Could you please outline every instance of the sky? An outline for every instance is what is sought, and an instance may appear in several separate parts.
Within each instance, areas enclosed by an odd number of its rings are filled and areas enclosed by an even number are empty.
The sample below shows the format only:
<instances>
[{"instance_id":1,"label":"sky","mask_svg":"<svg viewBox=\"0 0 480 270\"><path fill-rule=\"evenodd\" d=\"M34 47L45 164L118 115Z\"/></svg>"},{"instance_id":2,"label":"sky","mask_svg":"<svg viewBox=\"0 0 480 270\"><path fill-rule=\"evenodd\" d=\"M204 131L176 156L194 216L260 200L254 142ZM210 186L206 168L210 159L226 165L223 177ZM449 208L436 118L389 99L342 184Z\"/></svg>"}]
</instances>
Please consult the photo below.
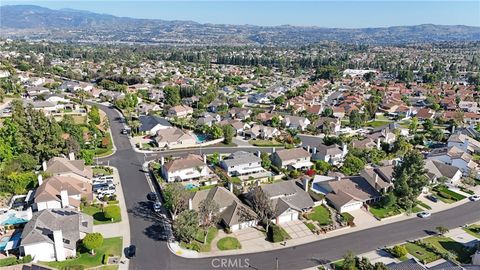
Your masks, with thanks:
<instances>
[{"instance_id":1,"label":"sky","mask_svg":"<svg viewBox=\"0 0 480 270\"><path fill-rule=\"evenodd\" d=\"M221 1L204 1L200 0L178 1L126 1L104 0L100 1L88 0L78 1L53 0L49 1L7 0L0 0L0 5L29 4L37 5L54 9L69 8L128 17L173 20L188 20L205 23L266 25L264 26L285 25L355 28L395 26L426 24L461 25L480 26L480 0L472 1L427 1L395 1L391 0L373 1L352 0L348 1L272 1L235 1L231 0Z\"/></svg>"}]
</instances>

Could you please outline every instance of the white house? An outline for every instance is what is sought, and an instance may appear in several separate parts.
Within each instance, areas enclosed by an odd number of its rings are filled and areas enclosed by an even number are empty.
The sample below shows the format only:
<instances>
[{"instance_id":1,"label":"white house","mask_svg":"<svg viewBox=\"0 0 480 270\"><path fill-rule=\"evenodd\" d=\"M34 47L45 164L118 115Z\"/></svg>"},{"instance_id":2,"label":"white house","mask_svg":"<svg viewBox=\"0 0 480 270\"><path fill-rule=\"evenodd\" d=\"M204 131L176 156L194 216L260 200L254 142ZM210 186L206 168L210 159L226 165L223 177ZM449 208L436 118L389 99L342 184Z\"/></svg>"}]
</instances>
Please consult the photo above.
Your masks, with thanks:
<instances>
[{"instance_id":1,"label":"white house","mask_svg":"<svg viewBox=\"0 0 480 270\"><path fill-rule=\"evenodd\" d=\"M446 179L446 183L454 185L458 184L462 176L462 171L458 167L447 164L437 160L427 159L425 163L425 169L427 170L427 174L432 182L435 183L442 177Z\"/></svg>"},{"instance_id":2,"label":"white house","mask_svg":"<svg viewBox=\"0 0 480 270\"><path fill-rule=\"evenodd\" d=\"M338 165L343 163L344 159L348 152L347 146L346 144L341 147L336 144L331 145L327 146L323 144L319 144L318 146L313 148L307 147L307 151L311 151L312 155L312 160L321 160L326 162L332 165Z\"/></svg>"},{"instance_id":3,"label":"white house","mask_svg":"<svg viewBox=\"0 0 480 270\"><path fill-rule=\"evenodd\" d=\"M428 159L440 161L446 164L451 165L456 167L462 171L463 175L468 175L472 170L476 172L478 167L478 165L473 159L472 155L461 149L456 146L448 147L444 148L436 149L430 153L427 157Z\"/></svg>"},{"instance_id":4,"label":"white house","mask_svg":"<svg viewBox=\"0 0 480 270\"><path fill-rule=\"evenodd\" d=\"M246 175L254 173L261 172L265 171L261 164L260 152L256 155L248 152L242 151L237 152L233 153L229 156L220 162L220 166L226 171L229 176L235 176Z\"/></svg>"},{"instance_id":5,"label":"white house","mask_svg":"<svg viewBox=\"0 0 480 270\"><path fill-rule=\"evenodd\" d=\"M194 154L190 154L185 157L172 160L164 164L164 160L162 156L162 175L167 182L182 181L200 179L200 178L210 176L211 172L206 163L206 156L201 157Z\"/></svg>"},{"instance_id":6,"label":"white house","mask_svg":"<svg viewBox=\"0 0 480 270\"><path fill-rule=\"evenodd\" d=\"M279 168L285 168L304 169L308 169L314 164L310 160L310 153L302 148L295 148L282 150L277 151L271 155L272 164Z\"/></svg>"}]
</instances>

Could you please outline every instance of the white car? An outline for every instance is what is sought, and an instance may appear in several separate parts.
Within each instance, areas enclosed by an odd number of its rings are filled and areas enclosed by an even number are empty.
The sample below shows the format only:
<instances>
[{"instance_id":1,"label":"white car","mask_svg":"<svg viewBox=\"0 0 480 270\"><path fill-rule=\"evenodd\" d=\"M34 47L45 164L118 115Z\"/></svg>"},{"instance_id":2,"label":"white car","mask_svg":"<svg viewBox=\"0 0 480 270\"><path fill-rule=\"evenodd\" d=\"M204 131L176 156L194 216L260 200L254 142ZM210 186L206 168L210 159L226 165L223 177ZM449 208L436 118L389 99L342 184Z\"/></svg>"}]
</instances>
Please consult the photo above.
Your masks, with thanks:
<instances>
[{"instance_id":1,"label":"white car","mask_svg":"<svg viewBox=\"0 0 480 270\"><path fill-rule=\"evenodd\" d=\"M424 211L417 214L417 216L421 218L426 218L431 216L431 213Z\"/></svg>"},{"instance_id":2,"label":"white car","mask_svg":"<svg viewBox=\"0 0 480 270\"><path fill-rule=\"evenodd\" d=\"M479 201L480 199L480 195L473 195L469 197L469 200L472 201Z\"/></svg>"}]
</instances>

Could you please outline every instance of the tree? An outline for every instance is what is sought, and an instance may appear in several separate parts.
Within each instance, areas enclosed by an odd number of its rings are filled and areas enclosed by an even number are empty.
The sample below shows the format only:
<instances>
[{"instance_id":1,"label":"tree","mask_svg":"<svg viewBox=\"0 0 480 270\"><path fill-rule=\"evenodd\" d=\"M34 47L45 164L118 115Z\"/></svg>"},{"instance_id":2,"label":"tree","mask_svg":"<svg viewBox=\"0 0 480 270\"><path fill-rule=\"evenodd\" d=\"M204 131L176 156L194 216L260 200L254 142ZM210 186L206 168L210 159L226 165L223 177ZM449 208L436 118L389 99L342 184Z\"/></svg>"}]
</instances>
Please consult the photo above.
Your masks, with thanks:
<instances>
[{"instance_id":1,"label":"tree","mask_svg":"<svg viewBox=\"0 0 480 270\"><path fill-rule=\"evenodd\" d=\"M281 95L282 96L277 96L279 97L275 98L274 103L277 105L284 105L286 100L285 101L285 96Z\"/></svg>"},{"instance_id":2,"label":"tree","mask_svg":"<svg viewBox=\"0 0 480 270\"><path fill-rule=\"evenodd\" d=\"M322 113L322 116L325 117L332 117L333 115L333 109L329 107L328 107L324 109Z\"/></svg>"},{"instance_id":3,"label":"tree","mask_svg":"<svg viewBox=\"0 0 480 270\"><path fill-rule=\"evenodd\" d=\"M86 249L90 250L92 255L95 255L94 250L102 246L103 244L103 237L101 233L89 233L83 238L82 243Z\"/></svg>"},{"instance_id":4,"label":"tree","mask_svg":"<svg viewBox=\"0 0 480 270\"><path fill-rule=\"evenodd\" d=\"M268 170L269 169L271 165L271 161L269 156L268 153L263 152L260 154L261 162L261 166L266 169Z\"/></svg>"},{"instance_id":5,"label":"tree","mask_svg":"<svg viewBox=\"0 0 480 270\"><path fill-rule=\"evenodd\" d=\"M219 206L213 199L207 199L202 201L199 205L198 214L200 222L205 231L206 232L208 231L208 228L215 224L218 220ZM205 236L204 243L206 243L208 233L206 233L205 232Z\"/></svg>"},{"instance_id":6,"label":"tree","mask_svg":"<svg viewBox=\"0 0 480 270\"><path fill-rule=\"evenodd\" d=\"M327 66L323 66L316 70L316 76L315 74L316 79L332 80L333 79L339 76L339 72L337 68L333 66L329 65Z\"/></svg>"},{"instance_id":7,"label":"tree","mask_svg":"<svg viewBox=\"0 0 480 270\"><path fill-rule=\"evenodd\" d=\"M329 163L322 160L316 160L315 163L315 169L318 174L325 175L332 169L332 165L329 164Z\"/></svg>"},{"instance_id":8,"label":"tree","mask_svg":"<svg viewBox=\"0 0 480 270\"><path fill-rule=\"evenodd\" d=\"M280 124L280 118L276 115L272 117L271 122L271 126L274 127L278 127Z\"/></svg>"},{"instance_id":9,"label":"tree","mask_svg":"<svg viewBox=\"0 0 480 270\"><path fill-rule=\"evenodd\" d=\"M234 136L235 132L234 128L230 125L225 125L223 128L224 143L227 144L231 144Z\"/></svg>"},{"instance_id":10,"label":"tree","mask_svg":"<svg viewBox=\"0 0 480 270\"><path fill-rule=\"evenodd\" d=\"M221 127L215 124L213 124L208 130L209 135L214 139L218 139L222 137L224 135Z\"/></svg>"},{"instance_id":11,"label":"tree","mask_svg":"<svg viewBox=\"0 0 480 270\"><path fill-rule=\"evenodd\" d=\"M165 207L171 211L174 218L176 217L179 212L183 211L187 208L188 204L188 192L181 183L177 182L169 183L164 186L163 191L163 196L165 203L164 202Z\"/></svg>"},{"instance_id":12,"label":"tree","mask_svg":"<svg viewBox=\"0 0 480 270\"><path fill-rule=\"evenodd\" d=\"M365 164L363 160L349 153L346 157L343 165L340 169L344 174L349 175L353 175L359 173L365 166Z\"/></svg>"},{"instance_id":13,"label":"tree","mask_svg":"<svg viewBox=\"0 0 480 270\"><path fill-rule=\"evenodd\" d=\"M365 73L363 76L363 79L368 82L372 82L375 78L375 72L367 72L369 73Z\"/></svg>"},{"instance_id":14,"label":"tree","mask_svg":"<svg viewBox=\"0 0 480 270\"><path fill-rule=\"evenodd\" d=\"M436 141L442 141L444 138L444 134L442 130L438 128L435 128L431 130L431 138Z\"/></svg>"},{"instance_id":15,"label":"tree","mask_svg":"<svg viewBox=\"0 0 480 270\"><path fill-rule=\"evenodd\" d=\"M173 222L172 226L174 231L175 236L181 241L189 243L193 240L197 231L199 222L198 221L198 213L193 210L188 210L181 212Z\"/></svg>"},{"instance_id":16,"label":"tree","mask_svg":"<svg viewBox=\"0 0 480 270\"><path fill-rule=\"evenodd\" d=\"M425 119L422 125L423 125L424 130L429 131L431 131L433 127L433 122L429 119Z\"/></svg>"},{"instance_id":17,"label":"tree","mask_svg":"<svg viewBox=\"0 0 480 270\"><path fill-rule=\"evenodd\" d=\"M392 253L396 258L400 258L404 257L408 254L408 250L402 245L397 245L392 248Z\"/></svg>"},{"instance_id":18,"label":"tree","mask_svg":"<svg viewBox=\"0 0 480 270\"><path fill-rule=\"evenodd\" d=\"M405 155L401 163L395 166L393 175L395 179L394 193L397 198L397 204L404 209L409 210L415 206L417 198L420 194L425 186L428 185L429 181L426 175L426 171L424 168L424 159L422 154L415 150L409 150Z\"/></svg>"},{"instance_id":19,"label":"tree","mask_svg":"<svg viewBox=\"0 0 480 270\"><path fill-rule=\"evenodd\" d=\"M363 126L364 122L364 115L362 114L357 110L354 110L350 113L349 118L349 125L353 128L357 129Z\"/></svg>"},{"instance_id":20,"label":"tree","mask_svg":"<svg viewBox=\"0 0 480 270\"><path fill-rule=\"evenodd\" d=\"M410 124L409 125L409 129L410 133L415 134L416 134L419 122L417 117L413 117L411 120Z\"/></svg>"},{"instance_id":21,"label":"tree","mask_svg":"<svg viewBox=\"0 0 480 270\"><path fill-rule=\"evenodd\" d=\"M449 232L449 229L443 226L437 226L436 228L437 232L441 235L443 235Z\"/></svg>"},{"instance_id":22,"label":"tree","mask_svg":"<svg viewBox=\"0 0 480 270\"><path fill-rule=\"evenodd\" d=\"M88 116L91 122L92 121L95 125L99 125L101 121L100 119L100 115L98 107L95 105L91 107L88 113Z\"/></svg>"},{"instance_id":23,"label":"tree","mask_svg":"<svg viewBox=\"0 0 480 270\"><path fill-rule=\"evenodd\" d=\"M103 213L105 218L108 219L112 220L112 221L116 219L120 219L121 214L120 213L120 208L116 205L110 205L103 208Z\"/></svg>"},{"instance_id":24,"label":"tree","mask_svg":"<svg viewBox=\"0 0 480 270\"><path fill-rule=\"evenodd\" d=\"M345 270L356 270L356 262L355 255L351 252L347 252L343 257L342 269Z\"/></svg>"},{"instance_id":25,"label":"tree","mask_svg":"<svg viewBox=\"0 0 480 270\"><path fill-rule=\"evenodd\" d=\"M169 105L174 106L179 104L181 99L180 95L180 91L178 87L170 86L166 86L164 89L165 103Z\"/></svg>"},{"instance_id":26,"label":"tree","mask_svg":"<svg viewBox=\"0 0 480 270\"><path fill-rule=\"evenodd\" d=\"M260 186L255 186L251 192L251 201L254 212L256 213L259 219L265 226L267 233L274 217L275 219L275 213L273 205L268 197L263 191Z\"/></svg>"}]
</instances>

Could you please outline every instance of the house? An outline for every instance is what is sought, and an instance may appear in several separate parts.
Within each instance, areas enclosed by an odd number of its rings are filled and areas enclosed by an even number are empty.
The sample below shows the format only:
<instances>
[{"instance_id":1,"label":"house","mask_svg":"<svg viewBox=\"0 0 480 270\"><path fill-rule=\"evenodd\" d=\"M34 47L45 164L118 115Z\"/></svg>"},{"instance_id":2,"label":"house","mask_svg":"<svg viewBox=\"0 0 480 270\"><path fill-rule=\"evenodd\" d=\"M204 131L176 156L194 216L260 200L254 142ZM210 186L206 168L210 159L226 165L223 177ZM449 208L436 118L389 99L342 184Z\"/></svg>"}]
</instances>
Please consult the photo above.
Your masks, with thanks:
<instances>
[{"instance_id":1,"label":"house","mask_svg":"<svg viewBox=\"0 0 480 270\"><path fill-rule=\"evenodd\" d=\"M173 127L165 129L161 129L157 131L154 139L159 148L168 148L184 146L191 146L196 144L196 139L191 135L176 127Z\"/></svg>"},{"instance_id":2,"label":"house","mask_svg":"<svg viewBox=\"0 0 480 270\"><path fill-rule=\"evenodd\" d=\"M272 221L276 224L282 224L286 222L298 220L300 214L309 210L313 207L314 203L312 199L308 193L297 185L297 181L291 180L287 181L284 181L271 184L265 184L260 186L264 194L267 196L271 203L275 216ZM253 195L253 191L247 194L247 202L251 203L251 199Z\"/></svg>"},{"instance_id":3,"label":"house","mask_svg":"<svg viewBox=\"0 0 480 270\"><path fill-rule=\"evenodd\" d=\"M310 160L310 153L302 148L296 148L292 149L286 149L277 151L271 155L272 164L279 168L286 169L286 168L301 169L308 169L314 164Z\"/></svg>"},{"instance_id":4,"label":"house","mask_svg":"<svg viewBox=\"0 0 480 270\"><path fill-rule=\"evenodd\" d=\"M422 108L417 112L416 116L418 119L423 121L424 120L430 119L430 120L434 118L435 113L434 111L428 108Z\"/></svg>"},{"instance_id":5,"label":"house","mask_svg":"<svg viewBox=\"0 0 480 270\"><path fill-rule=\"evenodd\" d=\"M143 115L139 117L140 125L138 129L138 132L151 135L153 136L154 135L160 130L168 129L172 127L170 123L164 118L158 117L160 116L148 115Z\"/></svg>"},{"instance_id":6,"label":"house","mask_svg":"<svg viewBox=\"0 0 480 270\"><path fill-rule=\"evenodd\" d=\"M207 107L207 111L214 113L218 112L218 111L221 106L225 106L226 104L225 102L217 99L217 100L212 101Z\"/></svg>"},{"instance_id":7,"label":"house","mask_svg":"<svg viewBox=\"0 0 480 270\"><path fill-rule=\"evenodd\" d=\"M321 160L326 162L332 165L338 165L342 164L344 159L348 152L348 149L346 144L341 147L336 144L330 145L328 146L321 143L322 144L318 144L315 148L309 148L307 145L307 150L311 150L312 154L312 160Z\"/></svg>"},{"instance_id":8,"label":"house","mask_svg":"<svg viewBox=\"0 0 480 270\"><path fill-rule=\"evenodd\" d=\"M458 133L454 134L449 137L447 147L451 147L455 146L471 154L475 153L480 152L480 142L473 138L461 133Z\"/></svg>"},{"instance_id":9,"label":"house","mask_svg":"<svg viewBox=\"0 0 480 270\"><path fill-rule=\"evenodd\" d=\"M73 155L72 158L68 159L61 157L56 157L52 158L47 162L43 162L42 166L44 171L49 174L53 176L59 175L64 176L70 176L81 180L85 182L90 182L93 176L93 172L91 167L85 165L85 160L74 160Z\"/></svg>"},{"instance_id":10,"label":"house","mask_svg":"<svg viewBox=\"0 0 480 270\"><path fill-rule=\"evenodd\" d=\"M362 177L376 190L381 193L386 193L393 185L393 166L386 166L382 167L368 167L363 169L359 174Z\"/></svg>"},{"instance_id":11,"label":"house","mask_svg":"<svg viewBox=\"0 0 480 270\"><path fill-rule=\"evenodd\" d=\"M460 169L465 176L472 172L472 171L477 172L478 164L473 160L473 156L468 153L464 150L459 148L456 146L451 146L453 147L448 147L435 149L428 154L427 158L432 160L436 160L444 163L450 165L454 166Z\"/></svg>"},{"instance_id":12,"label":"house","mask_svg":"<svg viewBox=\"0 0 480 270\"><path fill-rule=\"evenodd\" d=\"M137 110L140 115L147 115L152 112L159 111L161 110L161 108L158 104L146 103L142 103L138 105L137 106Z\"/></svg>"},{"instance_id":13,"label":"house","mask_svg":"<svg viewBox=\"0 0 480 270\"><path fill-rule=\"evenodd\" d=\"M80 240L84 238L86 234L92 232L93 222L93 217L71 209L46 209L35 213L32 218L25 226L21 234L20 245L20 252L21 256L31 255L34 261L63 261L67 258L77 256L77 246Z\"/></svg>"},{"instance_id":14,"label":"house","mask_svg":"<svg viewBox=\"0 0 480 270\"><path fill-rule=\"evenodd\" d=\"M239 135L244 133L245 130L250 128L250 125L246 123L242 122L238 120L224 120L220 122L219 121L219 125L223 127L223 126L227 125L231 125L234 129L235 131L235 135Z\"/></svg>"},{"instance_id":15,"label":"house","mask_svg":"<svg viewBox=\"0 0 480 270\"><path fill-rule=\"evenodd\" d=\"M339 119L338 118L330 117L320 117L319 119L314 122L314 126L323 133L328 134L335 134L339 132L341 128L341 123Z\"/></svg>"},{"instance_id":16,"label":"house","mask_svg":"<svg viewBox=\"0 0 480 270\"><path fill-rule=\"evenodd\" d=\"M43 112L47 116L59 113L64 108L63 104L60 104L52 102L39 100L34 101L32 100L23 100L23 103L25 107L29 107L30 106L35 110Z\"/></svg>"},{"instance_id":17,"label":"house","mask_svg":"<svg viewBox=\"0 0 480 270\"><path fill-rule=\"evenodd\" d=\"M201 126L205 125L210 126L213 124L221 121L221 117L219 114L211 113L204 113L203 116L198 118L196 122L197 126Z\"/></svg>"},{"instance_id":18,"label":"house","mask_svg":"<svg viewBox=\"0 0 480 270\"><path fill-rule=\"evenodd\" d=\"M238 151L233 153L224 159L220 162L220 166L226 171L229 176L238 176L251 174L265 171L261 164L262 160L259 156L259 151L257 155L248 152L242 151Z\"/></svg>"},{"instance_id":19,"label":"house","mask_svg":"<svg viewBox=\"0 0 480 270\"><path fill-rule=\"evenodd\" d=\"M427 175L432 183L437 183L440 177L446 179L445 183L451 184L453 185L458 184L462 176L462 171L457 167L435 160L427 159L424 166L427 171Z\"/></svg>"},{"instance_id":20,"label":"house","mask_svg":"<svg viewBox=\"0 0 480 270\"><path fill-rule=\"evenodd\" d=\"M386 266L390 270L426 270L427 268L425 267L413 258L397 263L392 263Z\"/></svg>"},{"instance_id":21,"label":"house","mask_svg":"<svg viewBox=\"0 0 480 270\"><path fill-rule=\"evenodd\" d=\"M234 232L246 228L254 226L257 224L256 215L249 207L245 205L230 191L223 187L216 187L206 190L200 190L193 193L189 199L189 203L188 204L189 210L194 210L198 211L202 202L210 200L214 201L218 206L220 223L231 231Z\"/></svg>"},{"instance_id":22,"label":"house","mask_svg":"<svg viewBox=\"0 0 480 270\"><path fill-rule=\"evenodd\" d=\"M234 107L236 108L232 108L229 110L229 114L232 119L247 120L245 119L249 118L252 112L250 109L246 108L240 108Z\"/></svg>"},{"instance_id":23,"label":"house","mask_svg":"<svg viewBox=\"0 0 480 270\"><path fill-rule=\"evenodd\" d=\"M193 114L193 110L191 107L183 105L176 105L178 106L174 106L169 109L168 110L167 115L168 117L172 117L185 118Z\"/></svg>"},{"instance_id":24,"label":"house","mask_svg":"<svg viewBox=\"0 0 480 270\"><path fill-rule=\"evenodd\" d=\"M255 125L248 130L244 132L245 137L248 138L252 138L269 139L273 138L279 135L280 135L280 131L276 128L266 126L262 125Z\"/></svg>"},{"instance_id":25,"label":"house","mask_svg":"<svg viewBox=\"0 0 480 270\"><path fill-rule=\"evenodd\" d=\"M57 175L49 177L43 181L41 175L38 176L39 185L34 194L34 202L33 209L39 211L46 209L67 208L73 208L79 210L82 199L88 202L92 202L93 200L92 186L91 184L73 177L64 175Z\"/></svg>"},{"instance_id":26,"label":"house","mask_svg":"<svg viewBox=\"0 0 480 270\"><path fill-rule=\"evenodd\" d=\"M172 160L164 164L164 160L162 157L162 175L164 179L168 182L181 181L194 180L209 176L211 172L206 163L206 156L202 157L194 154L190 154L185 157L180 158Z\"/></svg>"},{"instance_id":27,"label":"house","mask_svg":"<svg viewBox=\"0 0 480 270\"><path fill-rule=\"evenodd\" d=\"M289 128L294 129L298 129L302 131L304 131L311 122L307 118L303 117L295 116L285 116L282 121L288 129Z\"/></svg>"},{"instance_id":28,"label":"house","mask_svg":"<svg viewBox=\"0 0 480 270\"><path fill-rule=\"evenodd\" d=\"M344 212L348 212L360 209L364 204L378 201L381 197L381 193L374 188L363 176L354 176L352 177L341 178L329 181L325 181L318 184L318 192L325 194L328 202L338 211L342 213Z\"/></svg>"}]
</instances>

